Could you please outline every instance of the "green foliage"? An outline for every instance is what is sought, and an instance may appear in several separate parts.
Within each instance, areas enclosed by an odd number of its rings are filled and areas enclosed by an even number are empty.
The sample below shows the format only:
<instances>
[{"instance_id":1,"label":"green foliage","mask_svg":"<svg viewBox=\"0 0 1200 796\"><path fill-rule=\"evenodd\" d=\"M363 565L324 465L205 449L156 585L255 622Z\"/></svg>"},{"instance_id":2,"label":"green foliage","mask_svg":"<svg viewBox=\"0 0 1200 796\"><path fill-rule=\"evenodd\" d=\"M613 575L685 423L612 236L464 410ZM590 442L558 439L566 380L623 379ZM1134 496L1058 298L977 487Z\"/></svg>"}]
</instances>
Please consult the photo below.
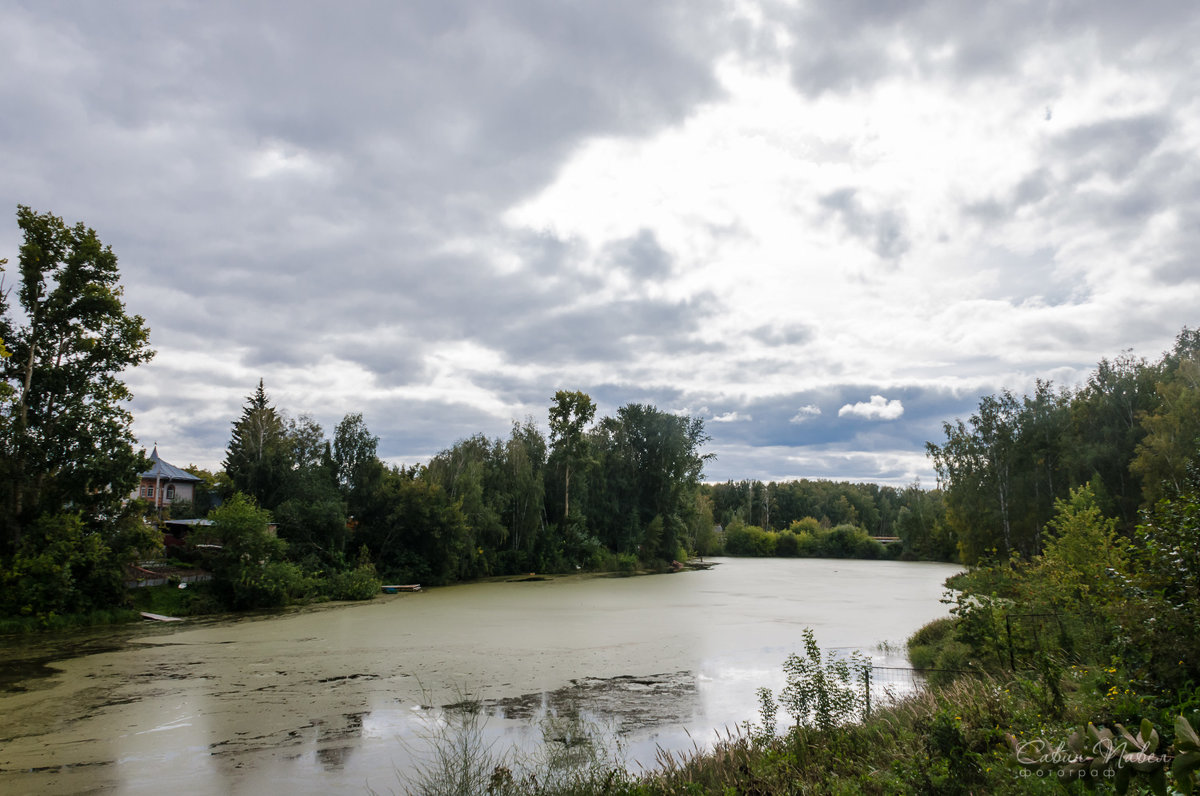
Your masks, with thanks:
<instances>
[{"instance_id":1,"label":"green foliage","mask_svg":"<svg viewBox=\"0 0 1200 796\"><path fill-rule=\"evenodd\" d=\"M1114 520L1117 534L1131 536L1139 511L1184 489L1188 465L1195 459L1200 432L1200 333L1184 328L1174 346L1157 364L1127 355L1100 362L1085 384L1074 391L1054 391L1048 383L1039 382L1033 394L1019 398L1007 391L980 399L979 411L968 420L944 424L945 443L926 445L945 491L947 525L958 539L961 559L970 565L984 561L995 548L1003 559L1015 551L1028 560L1042 551L1042 530L1058 510L1055 501L1068 499L1070 490L1089 484L1096 509Z\"/></svg>"},{"instance_id":2,"label":"green foliage","mask_svg":"<svg viewBox=\"0 0 1200 796\"><path fill-rule=\"evenodd\" d=\"M227 608L215 593L210 583L197 583L187 584L186 588L179 588L178 584L170 583L164 585L131 589L129 593L130 604L138 611L142 611L175 617L186 617L223 612Z\"/></svg>"},{"instance_id":3,"label":"green foliage","mask_svg":"<svg viewBox=\"0 0 1200 796\"><path fill-rule=\"evenodd\" d=\"M334 477L344 499L350 508L350 514L358 514L363 500L369 499L370 492L377 488L382 477L382 466L377 457L378 438L370 433L361 413L346 414L335 429L331 450L331 461Z\"/></svg>"},{"instance_id":4,"label":"green foliage","mask_svg":"<svg viewBox=\"0 0 1200 796\"><path fill-rule=\"evenodd\" d=\"M459 506L441 486L419 477L412 470L390 469L382 471L378 485L362 499L362 511L358 519L356 539L366 545L384 577L390 581L440 584L475 576L478 561L471 531Z\"/></svg>"},{"instance_id":5,"label":"green foliage","mask_svg":"<svg viewBox=\"0 0 1200 796\"><path fill-rule=\"evenodd\" d=\"M724 553L732 556L779 557L814 557L875 559L884 558L886 554L882 544L868 535L864 529L850 525L840 525L831 529L823 528L813 519L794 521L788 529L777 533L753 526L748 526L736 517L725 530Z\"/></svg>"},{"instance_id":6,"label":"green foliage","mask_svg":"<svg viewBox=\"0 0 1200 796\"><path fill-rule=\"evenodd\" d=\"M800 546L796 535L788 531L784 531L777 534L775 544L774 555L781 557L796 557L800 555Z\"/></svg>"},{"instance_id":7,"label":"green foliage","mask_svg":"<svg viewBox=\"0 0 1200 796\"><path fill-rule=\"evenodd\" d=\"M368 563L349 571L334 574L329 577L328 590L331 598L337 600L367 600L371 599L380 593L382 583L377 574L373 564Z\"/></svg>"},{"instance_id":8,"label":"green foliage","mask_svg":"<svg viewBox=\"0 0 1200 796\"><path fill-rule=\"evenodd\" d=\"M1141 479L1146 504L1152 505L1161 499L1177 494L1186 487L1188 467L1194 462L1200 445L1200 333L1185 329L1178 336L1174 351L1165 358L1161 379L1155 383L1156 405L1152 411L1145 411L1140 417L1140 426L1144 432L1130 465L1130 470Z\"/></svg>"},{"instance_id":9,"label":"green foliage","mask_svg":"<svg viewBox=\"0 0 1200 796\"><path fill-rule=\"evenodd\" d=\"M584 428L592 421L597 407L586 393L560 390L555 393L554 402L549 411L550 443L553 450L553 459L563 472L563 507L562 516L565 522L570 515L570 487L572 470L586 465L590 446Z\"/></svg>"},{"instance_id":10,"label":"green foliage","mask_svg":"<svg viewBox=\"0 0 1200 796\"><path fill-rule=\"evenodd\" d=\"M211 547L200 548L213 573L213 590L224 604L233 609L279 607L312 592L315 584L294 564L285 560L286 544L270 532L270 513L256 505L253 499L238 492L229 501L209 514L214 525L204 530L197 530L190 539L192 545L206 545Z\"/></svg>"},{"instance_id":11,"label":"green foliage","mask_svg":"<svg viewBox=\"0 0 1200 796\"><path fill-rule=\"evenodd\" d=\"M706 456L699 451L707 440L701 419L670 414L648 405L630 404L620 408L615 417L604 417L588 437L593 463L583 498L590 529L607 548L622 552L637 552L643 560L660 559L668 562L706 520L709 506L696 498Z\"/></svg>"},{"instance_id":12,"label":"green foliage","mask_svg":"<svg viewBox=\"0 0 1200 796\"><path fill-rule=\"evenodd\" d=\"M811 725L824 732L860 715L865 708L866 695L864 678L870 667L869 660L856 651L847 658L831 657L823 654L811 629L806 628L803 634L805 654L790 654L784 664L787 683L780 697L780 702L792 717L796 725Z\"/></svg>"},{"instance_id":13,"label":"green foliage","mask_svg":"<svg viewBox=\"0 0 1200 796\"><path fill-rule=\"evenodd\" d=\"M122 604L124 595L121 562L98 533L86 529L79 514L57 514L40 518L24 537L9 566L0 571L0 613L33 618L43 624L49 624L55 616L84 613Z\"/></svg>"},{"instance_id":14,"label":"green foliage","mask_svg":"<svg viewBox=\"0 0 1200 796\"><path fill-rule=\"evenodd\" d=\"M234 488L254 498L259 505L269 509L277 507L284 499L288 478L293 466L292 453L285 431L284 420L269 402L262 379L253 394L248 397L240 419L234 423L224 463L224 468Z\"/></svg>"},{"instance_id":15,"label":"green foliage","mask_svg":"<svg viewBox=\"0 0 1200 796\"><path fill-rule=\"evenodd\" d=\"M1118 578L1127 568L1127 543L1116 534L1116 519L1103 518L1090 485L1086 485L1071 491L1068 499L1055 501L1056 516L1048 523L1043 554L1037 560L1032 577L1040 583L1051 584L1055 593L1046 600L1050 605L1065 604L1076 610L1090 611L1101 609L1121 598L1122 586Z\"/></svg>"},{"instance_id":16,"label":"green foliage","mask_svg":"<svg viewBox=\"0 0 1200 796\"><path fill-rule=\"evenodd\" d=\"M1162 500L1146 513L1137 531L1138 546L1132 553L1132 571L1127 580L1137 598L1129 602L1118 618L1123 631L1128 634L1130 652L1135 653L1153 684L1174 692L1190 684L1200 683L1200 474L1193 468L1188 484L1175 498Z\"/></svg>"},{"instance_id":17,"label":"green foliage","mask_svg":"<svg viewBox=\"0 0 1200 796\"><path fill-rule=\"evenodd\" d=\"M6 404L0 414L0 555L15 552L24 533L41 518L68 510L79 513L88 529L101 531L108 517L118 515L121 503L133 489L145 461L134 450L130 414L125 404L131 398L120 373L152 358L144 318L126 313L115 254L81 223L70 227L60 218L19 205L16 219L23 236L19 257L18 319L10 317L6 290L0 296L0 334L11 356L0 357L0 397Z\"/></svg>"},{"instance_id":18,"label":"green foliage","mask_svg":"<svg viewBox=\"0 0 1200 796\"><path fill-rule=\"evenodd\" d=\"M775 555L776 536L754 526L747 526L739 520L735 519L725 530L724 550L727 555L736 556L748 556L767 557Z\"/></svg>"},{"instance_id":19,"label":"green foliage","mask_svg":"<svg viewBox=\"0 0 1200 796\"><path fill-rule=\"evenodd\" d=\"M457 442L451 449L443 451L432 459L425 468L424 477L438 485L458 504L478 543L490 548L502 547L506 540L508 530L502 518L503 498L500 481L503 475L503 449L499 440L491 442L481 434Z\"/></svg>"}]
</instances>

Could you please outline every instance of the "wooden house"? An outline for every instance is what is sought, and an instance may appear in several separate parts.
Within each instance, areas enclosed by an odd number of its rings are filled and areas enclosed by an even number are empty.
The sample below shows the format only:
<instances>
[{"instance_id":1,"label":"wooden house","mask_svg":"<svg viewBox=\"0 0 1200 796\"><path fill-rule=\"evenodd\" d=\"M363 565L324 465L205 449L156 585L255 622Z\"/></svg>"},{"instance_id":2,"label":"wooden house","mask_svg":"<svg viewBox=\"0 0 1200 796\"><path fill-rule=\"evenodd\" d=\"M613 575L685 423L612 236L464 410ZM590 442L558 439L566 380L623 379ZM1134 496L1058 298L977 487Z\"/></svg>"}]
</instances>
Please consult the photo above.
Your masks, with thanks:
<instances>
[{"instance_id":1,"label":"wooden house","mask_svg":"<svg viewBox=\"0 0 1200 796\"><path fill-rule=\"evenodd\" d=\"M152 466L146 471L140 474L140 483L137 490L131 497L145 500L155 507L160 513L176 501L195 501L195 487L202 479L161 459L155 446L149 458Z\"/></svg>"}]
</instances>

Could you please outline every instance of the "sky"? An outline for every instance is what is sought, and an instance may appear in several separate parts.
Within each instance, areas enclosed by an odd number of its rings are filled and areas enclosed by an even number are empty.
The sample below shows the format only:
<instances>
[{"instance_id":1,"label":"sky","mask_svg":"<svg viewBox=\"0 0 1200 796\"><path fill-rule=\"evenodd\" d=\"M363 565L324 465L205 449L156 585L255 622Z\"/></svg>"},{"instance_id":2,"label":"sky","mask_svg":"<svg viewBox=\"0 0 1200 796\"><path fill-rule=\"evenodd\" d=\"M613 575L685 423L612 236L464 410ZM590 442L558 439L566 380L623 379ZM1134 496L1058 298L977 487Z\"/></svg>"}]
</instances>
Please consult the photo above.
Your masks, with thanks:
<instances>
[{"instance_id":1,"label":"sky","mask_svg":"<svg viewBox=\"0 0 1200 796\"><path fill-rule=\"evenodd\" d=\"M219 467L233 422L260 379L280 410L313 416L329 432L346 413L361 412L389 463L418 464L473 433L506 437L514 419L545 422L556 389L587 391L604 416L633 401L705 420L708 480L820 478L899 484L935 482L924 444L943 440L942 422L970 415L984 394L1031 391L1038 378L1078 387L1100 359L1128 352L1156 360L1184 326L1200 325L1200 58L1200 7L1185 0L1018 2L706 2L261 2L0 2L0 256L16 264L18 203L92 226L119 257L128 311L145 316L157 357L127 374L136 437L174 463Z\"/></svg>"}]
</instances>

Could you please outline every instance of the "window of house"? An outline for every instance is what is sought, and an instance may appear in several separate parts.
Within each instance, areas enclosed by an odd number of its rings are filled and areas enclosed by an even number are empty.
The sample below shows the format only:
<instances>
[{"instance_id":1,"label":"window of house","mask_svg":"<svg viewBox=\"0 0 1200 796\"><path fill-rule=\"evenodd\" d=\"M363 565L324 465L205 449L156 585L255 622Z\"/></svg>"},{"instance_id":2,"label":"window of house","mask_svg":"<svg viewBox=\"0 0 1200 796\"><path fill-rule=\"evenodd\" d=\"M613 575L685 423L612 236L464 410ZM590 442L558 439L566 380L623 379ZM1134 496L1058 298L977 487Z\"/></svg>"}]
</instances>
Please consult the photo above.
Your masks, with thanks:
<instances>
[{"instance_id":1,"label":"window of house","mask_svg":"<svg viewBox=\"0 0 1200 796\"><path fill-rule=\"evenodd\" d=\"M175 496L175 489L174 485L168 485L166 489L166 500L173 500Z\"/></svg>"}]
</instances>

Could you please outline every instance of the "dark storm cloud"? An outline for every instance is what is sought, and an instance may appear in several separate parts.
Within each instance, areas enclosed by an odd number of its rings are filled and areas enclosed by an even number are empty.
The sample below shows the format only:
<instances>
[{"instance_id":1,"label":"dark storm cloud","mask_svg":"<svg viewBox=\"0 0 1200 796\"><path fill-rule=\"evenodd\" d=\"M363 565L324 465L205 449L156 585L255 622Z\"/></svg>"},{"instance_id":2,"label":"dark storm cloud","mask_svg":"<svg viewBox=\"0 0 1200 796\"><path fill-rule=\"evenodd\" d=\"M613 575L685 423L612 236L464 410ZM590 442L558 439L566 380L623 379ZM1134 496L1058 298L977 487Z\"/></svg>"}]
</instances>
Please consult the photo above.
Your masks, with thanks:
<instances>
[{"instance_id":1,"label":"dark storm cloud","mask_svg":"<svg viewBox=\"0 0 1200 796\"><path fill-rule=\"evenodd\" d=\"M169 269L187 298L236 293L269 306L277 301L308 322L322 322L321 305L331 299L355 306L355 316L381 320L377 297L390 294L402 313L429 307L441 297L426 276L434 272L475 283L469 268L449 269L430 253L438 244L488 231L495 213L542 187L584 135L644 133L673 120L718 91L709 62L725 34L719 25L683 24L698 7L617 3L600 7L534 3L492 7L439 3L357 5L352 13L320 4L155 6L137 4L71 7L69 15L46 3L17 8L10 16L10 52L21 68L0 79L6 110L0 143L24 167L0 197L47 206L96 226L121 254L132 292ZM652 249L634 247L628 267L657 269ZM333 291L320 284L331 276L343 280ZM564 266L551 255L543 270Z\"/></svg>"}]
</instances>

